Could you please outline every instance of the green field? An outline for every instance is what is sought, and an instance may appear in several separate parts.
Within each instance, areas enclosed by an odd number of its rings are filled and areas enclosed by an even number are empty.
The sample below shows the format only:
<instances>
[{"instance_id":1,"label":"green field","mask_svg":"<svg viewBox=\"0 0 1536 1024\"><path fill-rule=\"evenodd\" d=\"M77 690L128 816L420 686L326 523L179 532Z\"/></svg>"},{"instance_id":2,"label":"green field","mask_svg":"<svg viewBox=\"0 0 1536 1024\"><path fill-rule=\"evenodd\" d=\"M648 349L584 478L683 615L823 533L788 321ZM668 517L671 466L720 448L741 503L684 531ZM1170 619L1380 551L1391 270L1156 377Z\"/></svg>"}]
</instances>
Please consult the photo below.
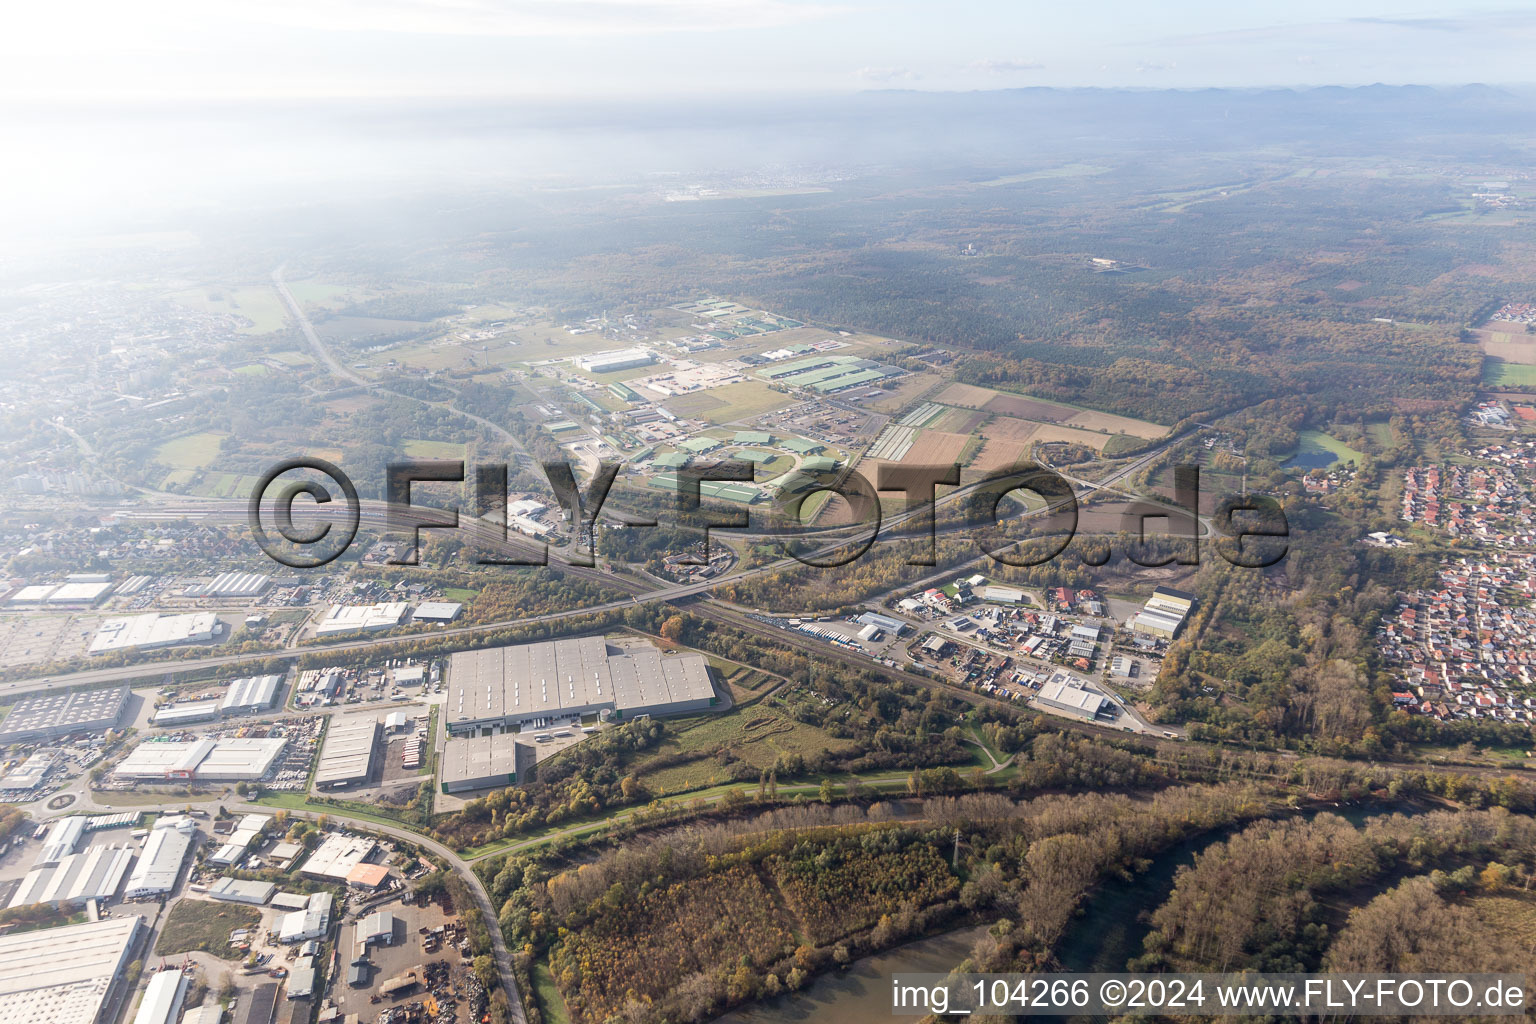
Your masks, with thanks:
<instances>
[{"instance_id":1,"label":"green field","mask_svg":"<svg viewBox=\"0 0 1536 1024\"><path fill-rule=\"evenodd\" d=\"M1300 435L1300 443L1293 459L1306 466L1330 465L1334 462L1354 462L1358 465L1364 462L1365 455L1324 432L1317 430L1305 430ZM1331 462L1323 463L1321 458L1326 455L1332 456Z\"/></svg>"},{"instance_id":2,"label":"green field","mask_svg":"<svg viewBox=\"0 0 1536 1024\"><path fill-rule=\"evenodd\" d=\"M404 453L412 458L427 459L462 460L465 456L465 446L461 443L455 443L416 439L405 439L404 444Z\"/></svg>"},{"instance_id":3,"label":"green field","mask_svg":"<svg viewBox=\"0 0 1536 1024\"><path fill-rule=\"evenodd\" d=\"M247 376L255 376L259 377L268 375L270 371L265 365L258 363L252 363L238 367L233 370L234 373Z\"/></svg>"},{"instance_id":4,"label":"green field","mask_svg":"<svg viewBox=\"0 0 1536 1024\"><path fill-rule=\"evenodd\" d=\"M728 749L738 759L758 770L771 769L781 755L796 754L807 756L823 750L836 750L846 745L821 729L797 720L781 708L754 704L686 726L664 741L657 750L657 754L674 754L687 751L714 752L722 748ZM645 760L637 766L636 775L654 794L675 793L730 782L730 769L711 756L693 762L648 770ZM769 701L777 706L777 698Z\"/></svg>"},{"instance_id":5,"label":"green field","mask_svg":"<svg viewBox=\"0 0 1536 1024\"><path fill-rule=\"evenodd\" d=\"M790 405L795 400L788 395L772 390L767 384L756 381L745 381L670 399L665 403L667 408L677 414L697 417L716 424L726 424L748 421L764 414Z\"/></svg>"},{"instance_id":6,"label":"green field","mask_svg":"<svg viewBox=\"0 0 1536 1024\"><path fill-rule=\"evenodd\" d=\"M199 469L207 466L215 460L225 434L214 432L201 432L181 436L165 442L157 449L155 459L162 464L181 469Z\"/></svg>"},{"instance_id":7,"label":"green field","mask_svg":"<svg viewBox=\"0 0 1536 1024\"><path fill-rule=\"evenodd\" d=\"M155 955L166 956L195 951L202 951L224 959L234 959L241 954L229 945L229 936L234 929L257 929L261 922L261 912L254 907L193 899L182 899L173 906L155 947Z\"/></svg>"},{"instance_id":8,"label":"green field","mask_svg":"<svg viewBox=\"0 0 1536 1024\"><path fill-rule=\"evenodd\" d=\"M1511 363L1496 359L1490 358L1485 360L1483 368L1483 384L1494 386L1512 386L1517 387L1536 386L1536 365Z\"/></svg>"},{"instance_id":9,"label":"green field","mask_svg":"<svg viewBox=\"0 0 1536 1024\"><path fill-rule=\"evenodd\" d=\"M234 314L250 322L239 329L245 334L267 334L286 327L286 310L280 297L272 287L264 285L233 287L213 287L189 290L171 296L173 300L184 306L218 314Z\"/></svg>"}]
</instances>

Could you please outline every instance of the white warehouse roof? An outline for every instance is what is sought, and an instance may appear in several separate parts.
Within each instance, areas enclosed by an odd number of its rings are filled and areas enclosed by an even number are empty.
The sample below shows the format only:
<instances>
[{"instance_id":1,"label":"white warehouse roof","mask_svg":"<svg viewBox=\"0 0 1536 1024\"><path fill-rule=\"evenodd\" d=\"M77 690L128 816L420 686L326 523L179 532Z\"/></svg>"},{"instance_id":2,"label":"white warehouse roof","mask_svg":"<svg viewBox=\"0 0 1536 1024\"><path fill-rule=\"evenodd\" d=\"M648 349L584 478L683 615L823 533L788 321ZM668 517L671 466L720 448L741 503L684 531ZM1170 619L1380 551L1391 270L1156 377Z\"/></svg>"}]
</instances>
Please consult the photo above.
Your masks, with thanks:
<instances>
[{"instance_id":1,"label":"white warehouse roof","mask_svg":"<svg viewBox=\"0 0 1536 1024\"><path fill-rule=\"evenodd\" d=\"M132 915L95 922L0 935L0 1004L4 1004L7 1024L95 1024L119 975L126 969L140 925L139 917Z\"/></svg>"}]
</instances>

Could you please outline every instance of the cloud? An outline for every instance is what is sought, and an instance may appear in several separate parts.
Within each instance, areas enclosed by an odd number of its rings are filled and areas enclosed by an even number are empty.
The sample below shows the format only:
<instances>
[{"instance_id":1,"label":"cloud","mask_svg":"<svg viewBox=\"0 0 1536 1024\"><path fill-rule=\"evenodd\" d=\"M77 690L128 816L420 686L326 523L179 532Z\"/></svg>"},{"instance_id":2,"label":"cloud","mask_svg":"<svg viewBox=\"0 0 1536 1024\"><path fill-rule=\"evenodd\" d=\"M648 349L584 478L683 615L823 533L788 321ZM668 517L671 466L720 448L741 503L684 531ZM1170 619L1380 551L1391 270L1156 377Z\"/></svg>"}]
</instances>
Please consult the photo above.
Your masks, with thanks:
<instances>
[{"instance_id":1,"label":"cloud","mask_svg":"<svg viewBox=\"0 0 1536 1024\"><path fill-rule=\"evenodd\" d=\"M1174 70L1177 66L1176 62L1161 63L1157 62L1145 61L1137 64L1134 70L1138 73L1154 73Z\"/></svg>"},{"instance_id":2,"label":"cloud","mask_svg":"<svg viewBox=\"0 0 1536 1024\"><path fill-rule=\"evenodd\" d=\"M873 67L864 67L857 72L859 78L872 83L914 82L922 79L922 74L910 68L896 67L877 68Z\"/></svg>"},{"instance_id":3,"label":"cloud","mask_svg":"<svg viewBox=\"0 0 1536 1024\"><path fill-rule=\"evenodd\" d=\"M224 9L240 20L328 32L381 32L426 35L486 35L506 37L599 36L775 28L820 19L843 9L828 3L785 0L242 0Z\"/></svg>"},{"instance_id":4,"label":"cloud","mask_svg":"<svg viewBox=\"0 0 1536 1024\"><path fill-rule=\"evenodd\" d=\"M999 74L1043 70L1046 66L1038 61L1015 59L981 59L973 62L969 65L970 69L991 74Z\"/></svg>"},{"instance_id":5,"label":"cloud","mask_svg":"<svg viewBox=\"0 0 1536 1024\"><path fill-rule=\"evenodd\" d=\"M1478 26L1476 22L1468 19L1435 18L1425 17L1411 18L1405 17L1362 16L1349 19L1352 24L1378 25L1410 29L1445 32L1461 32L1475 30Z\"/></svg>"}]
</instances>

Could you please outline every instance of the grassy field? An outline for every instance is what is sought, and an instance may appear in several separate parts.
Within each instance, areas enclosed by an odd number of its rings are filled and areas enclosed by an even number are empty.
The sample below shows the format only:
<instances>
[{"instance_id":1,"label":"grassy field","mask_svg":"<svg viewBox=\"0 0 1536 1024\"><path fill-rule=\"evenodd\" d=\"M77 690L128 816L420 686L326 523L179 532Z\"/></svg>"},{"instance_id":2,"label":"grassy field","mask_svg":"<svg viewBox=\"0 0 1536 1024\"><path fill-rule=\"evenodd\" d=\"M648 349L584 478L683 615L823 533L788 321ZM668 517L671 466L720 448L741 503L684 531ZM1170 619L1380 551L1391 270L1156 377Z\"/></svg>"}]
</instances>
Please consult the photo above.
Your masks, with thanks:
<instances>
[{"instance_id":1,"label":"grassy field","mask_svg":"<svg viewBox=\"0 0 1536 1024\"><path fill-rule=\"evenodd\" d=\"M180 469L198 469L210 465L218 455L221 442L226 435L215 432L199 432L174 438L162 444L156 451L156 461Z\"/></svg>"},{"instance_id":2,"label":"grassy field","mask_svg":"<svg viewBox=\"0 0 1536 1024\"><path fill-rule=\"evenodd\" d=\"M445 442L407 438L404 442L404 452L408 457L420 459L433 459L462 460L465 455L465 446L460 443Z\"/></svg>"},{"instance_id":3,"label":"grassy field","mask_svg":"<svg viewBox=\"0 0 1536 1024\"><path fill-rule=\"evenodd\" d=\"M535 996L545 1021L549 1024L570 1024L569 1014L564 1001L547 966L541 962L532 966L531 977Z\"/></svg>"},{"instance_id":4,"label":"grassy field","mask_svg":"<svg viewBox=\"0 0 1536 1024\"><path fill-rule=\"evenodd\" d=\"M658 749L658 754L674 754L686 751L712 752L724 747L739 759L760 770L772 768L781 755L796 754L807 756L823 749L835 750L846 745L819 728L798 721L779 708L754 705L702 720L666 739ZM711 757L690 763L647 770L647 761L637 767L637 777L654 793L679 792L729 782L729 770Z\"/></svg>"},{"instance_id":5,"label":"grassy field","mask_svg":"<svg viewBox=\"0 0 1536 1024\"><path fill-rule=\"evenodd\" d=\"M1485 360L1483 370L1483 384L1494 386L1511 386L1522 387L1536 385L1536 365L1512 363L1497 359L1490 358Z\"/></svg>"},{"instance_id":6,"label":"grassy field","mask_svg":"<svg viewBox=\"0 0 1536 1024\"><path fill-rule=\"evenodd\" d=\"M173 906L155 947L155 954L165 956L194 951L202 951L224 959L235 959L241 954L228 943L230 932L240 928L253 929L260 925L261 914L258 908L204 900L182 899Z\"/></svg>"},{"instance_id":7,"label":"grassy field","mask_svg":"<svg viewBox=\"0 0 1536 1024\"><path fill-rule=\"evenodd\" d=\"M1306 430L1301 433L1296 458L1306 459L1326 453L1333 456L1335 462L1346 462L1353 461L1358 465L1364 461L1364 454L1323 432L1316 430Z\"/></svg>"},{"instance_id":8,"label":"grassy field","mask_svg":"<svg viewBox=\"0 0 1536 1024\"><path fill-rule=\"evenodd\" d=\"M792 397L773 390L767 384L756 381L745 381L672 399L666 403L668 408L683 415L696 416L711 422L720 424L751 420L768 412L786 407L794 401Z\"/></svg>"}]
</instances>

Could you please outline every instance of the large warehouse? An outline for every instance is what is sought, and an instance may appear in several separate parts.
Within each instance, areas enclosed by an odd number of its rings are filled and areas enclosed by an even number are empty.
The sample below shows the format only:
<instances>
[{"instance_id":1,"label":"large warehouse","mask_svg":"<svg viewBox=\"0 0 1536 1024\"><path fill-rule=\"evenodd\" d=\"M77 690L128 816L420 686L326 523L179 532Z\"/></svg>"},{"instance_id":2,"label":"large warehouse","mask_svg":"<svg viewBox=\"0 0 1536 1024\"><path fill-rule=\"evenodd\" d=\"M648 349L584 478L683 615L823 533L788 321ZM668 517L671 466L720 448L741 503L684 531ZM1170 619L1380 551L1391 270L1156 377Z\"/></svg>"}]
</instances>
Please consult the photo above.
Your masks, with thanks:
<instances>
[{"instance_id":1,"label":"large warehouse","mask_svg":"<svg viewBox=\"0 0 1536 1024\"><path fill-rule=\"evenodd\" d=\"M697 652L665 656L653 647L610 648L602 637L585 637L456 653L450 660L445 720L450 735L492 734L527 727L539 728L605 711L618 718L684 713L709 707L717 701L705 658Z\"/></svg>"},{"instance_id":2,"label":"large warehouse","mask_svg":"<svg viewBox=\"0 0 1536 1024\"><path fill-rule=\"evenodd\" d=\"M141 743L114 769L116 777L144 781L196 781L219 782L256 781L264 778L286 746L284 738L204 738L192 741Z\"/></svg>"},{"instance_id":3,"label":"large warehouse","mask_svg":"<svg viewBox=\"0 0 1536 1024\"><path fill-rule=\"evenodd\" d=\"M1117 715L1119 709L1108 697L1090 687L1085 680L1059 669L1047 679L1032 700L1033 704L1089 721L1099 721L1111 719Z\"/></svg>"},{"instance_id":4,"label":"large warehouse","mask_svg":"<svg viewBox=\"0 0 1536 1024\"><path fill-rule=\"evenodd\" d=\"M1172 640L1175 637L1191 610L1196 599L1193 594L1165 587L1158 587L1144 605L1143 610L1131 619L1130 625L1133 631Z\"/></svg>"},{"instance_id":5,"label":"large warehouse","mask_svg":"<svg viewBox=\"0 0 1536 1024\"><path fill-rule=\"evenodd\" d=\"M151 831L124 889L124 897L131 899L161 895L173 891L192 843L193 830L185 830L170 823L170 819L162 818Z\"/></svg>"},{"instance_id":6,"label":"large warehouse","mask_svg":"<svg viewBox=\"0 0 1536 1024\"><path fill-rule=\"evenodd\" d=\"M520 761L525 766L536 761L535 751L530 745L517 742L511 735L503 733L451 738L445 745L441 760L441 788L446 794L506 786L516 782Z\"/></svg>"},{"instance_id":7,"label":"large warehouse","mask_svg":"<svg viewBox=\"0 0 1536 1024\"><path fill-rule=\"evenodd\" d=\"M628 348L579 357L573 360L576 366L587 373L602 374L650 365L655 362L655 355L646 348Z\"/></svg>"},{"instance_id":8,"label":"large warehouse","mask_svg":"<svg viewBox=\"0 0 1536 1024\"><path fill-rule=\"evenodd\" d=\"M93 899L103 901L115 895L122 885L133 858L133 850L126 845L122 847L104 846L94 847L84 852L66 854L53 864L34 867L23 879L10 900L10 908L34 904L48 904L56 907L73 909L84 905Z\"/></svg>"},{"instance_id":9,"label":"large warehouse","mask_svg":"<svg viewBox=\"0 0 1536 1024\"><path fill-rule=\"evenodd\" d=\"M136 914L99 921L52 928L18 931L0 936L0 1000L10 1024L101 1024L114 1018L120 993L119 979L126 977L128 965L134 960L142 923Z\"/></svg>"},{"instance_id":10,"label":"large warehouse","mask_svg":"<svg viewBox=\"0 0 1536 1024\"><path fill-rule=\"evenodd\" d=\"M336 714L331 717L313 779L316 788L329 789L364 783L369 779L375 764L379 743L380 723L371 713L347 716Z\"/></svg>"},{"instance_id":11,"label":"large warehouse","mask_svg":"<svg viewBox=\"0 0 1536 1024\"><path fill-rule=\"evenodd\" d=\"M189 597L224 598L248 598L258 596L266 591L272 584L271 577L263 574L240 572L226 572L206 581L192 584L184 590L184 595Z\"/></svg>"},{"instance_id":12,"label":"large warehouse","mask_svg":"<svg viewBox=\"0 0 1536 1024\"><path fill-rule=\"evenodd\" d=\"M18 701L0 725L0 744L61 737L77 732L100 733L119 725L129 699L129 688L124 686L93 690L47 693L24 697Z\"/></svg>"},{"instance_id":13,"label":"large warehouse","mask_svg":"<svg viewBox=\"0 0 1536 1024\"><path fill-rule=\"evenodd\" d=\"M131 650L149 650L214 640L221 629L216 614L204 612L177 614L162 614L152 612L131 616L104 619L89 647L90 655Z\"/></svg>"},{"instance_id":14,"label":"large warehouse","mask_svg":"<svg viewBox=\"0 0 1536 1024\"><path fill-rule=\"evenodd\" d=\"M224 715L239 715L260 713L270 708L275 703L278 689L283 679L282 674L269 674L260 676L244 677L231 680L220 705L220 713Z\"/></svg>"}]
</instances>

